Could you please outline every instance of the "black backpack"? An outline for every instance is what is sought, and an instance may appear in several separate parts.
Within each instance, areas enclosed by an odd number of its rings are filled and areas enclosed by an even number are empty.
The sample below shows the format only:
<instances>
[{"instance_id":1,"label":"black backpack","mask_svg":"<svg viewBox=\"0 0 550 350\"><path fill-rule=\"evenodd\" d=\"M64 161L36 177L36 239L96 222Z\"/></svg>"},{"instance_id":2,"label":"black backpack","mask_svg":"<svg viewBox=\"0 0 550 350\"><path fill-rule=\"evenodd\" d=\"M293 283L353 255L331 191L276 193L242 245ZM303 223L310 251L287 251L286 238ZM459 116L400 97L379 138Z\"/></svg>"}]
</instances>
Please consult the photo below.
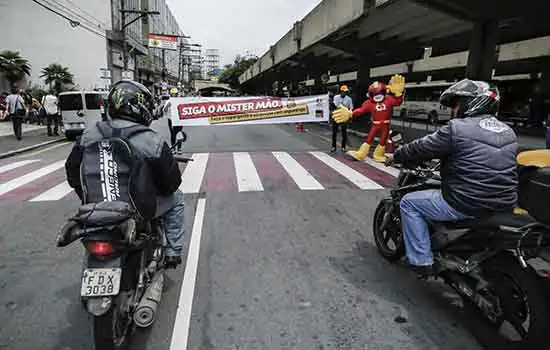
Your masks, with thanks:
<instances>
[{"instance_id":1,"label":"black backpack","mask_svg":"<svg viewBox=\"0 0 550 350\"><path fill-rule=\"evenodd\" d=\"M128 141L132 136L152 130L142 125L136 125L124 128L114 128L109 121L101 121L96 124L101 133L103 138L85 147L81 164L80 173L84 196L83 200L84 204L108 201L119 201L130 203L140 217L150 219L154 217L157 209L156 196L156 189L152 177L152 173L142 155L135 151Z\"/></svg>"}]
</instances>

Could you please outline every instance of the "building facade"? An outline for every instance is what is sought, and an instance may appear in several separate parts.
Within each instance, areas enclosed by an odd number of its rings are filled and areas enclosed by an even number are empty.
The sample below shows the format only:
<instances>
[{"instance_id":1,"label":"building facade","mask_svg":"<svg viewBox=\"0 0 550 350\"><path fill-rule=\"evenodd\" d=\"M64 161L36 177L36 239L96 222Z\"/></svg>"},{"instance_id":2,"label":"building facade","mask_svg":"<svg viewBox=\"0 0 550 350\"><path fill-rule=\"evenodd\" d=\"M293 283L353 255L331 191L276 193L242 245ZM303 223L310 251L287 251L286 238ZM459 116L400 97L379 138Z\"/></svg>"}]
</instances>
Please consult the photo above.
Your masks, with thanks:
<instances>
[{"instance_id":1,"label":"building facade","mask_svg":"<svg viewBox=\"0 0 550 350\"><path fill-rule=\"evenodd\" d=\"M46 87L44 82L40 75L43 68L53 63L57 63L69 68L74 77L76 88L83 89L105 88L111 82L101 78L101 68L108 68L106 32L111 29L111 13L110 0L99 0L95 1L81 0L52 0L40 2L50 10L30 0L0 0L0 51L7 50L19 52L22 57L28 59L32 69L30 76L18 84L26 88L32 86ZM6 90L9 84L0 77L0 90ZM51 10L61 13L72 21L62 17Z\"/></svg>"},{"instance_id":2,"label":"building facade","mask_svg":"<svg viewBox=\"0 0 550 350\"><path fill-rule=\"evenodd\" d=\"M175 86L180 79L180 52L148 48L147 33L153 33L183 36L183 32L164 0L16 0L0 0L0 51L6 50L17 51L30 62L32 69L31 75L18 85L26 87L44 85L40 70L52 63L58 63L69 68L70 72L74 74L74 79L77 89L107 89L111 84L124 78L139 81L158 92L161 80L166 80L170 86ZM7 83L0 76L0 89L6 89ZM154 11L160 13L141 16L143 11Z\"/></svg>"}]
</instances>

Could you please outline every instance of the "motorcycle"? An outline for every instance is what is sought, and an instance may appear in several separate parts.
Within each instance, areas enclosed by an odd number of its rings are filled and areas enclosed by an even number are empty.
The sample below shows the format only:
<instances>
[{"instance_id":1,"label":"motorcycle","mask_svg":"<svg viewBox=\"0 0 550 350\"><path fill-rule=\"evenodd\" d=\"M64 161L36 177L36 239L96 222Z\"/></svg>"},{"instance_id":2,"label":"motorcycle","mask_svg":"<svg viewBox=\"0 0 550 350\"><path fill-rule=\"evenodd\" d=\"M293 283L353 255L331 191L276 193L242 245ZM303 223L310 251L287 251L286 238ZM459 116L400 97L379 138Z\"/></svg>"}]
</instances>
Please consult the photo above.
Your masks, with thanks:
<instances>
[{"instance_id":1,"label":"motorcycle","mask_svg":"<svg viewBox=\"0 0 550 350\"><path fill-rule=\"evenodd\" d=\"M540 283L540 279L548 280L549 262L539 258L541 251L550 245L550 226L542 223L530 216L511 213L501 213L483 218L469 219L457 222L429 222L430 228L435 274L456 291L467 301L476 307L495 329L500 329L507 322L518 335L509 340L512 348L523 349L538 349L546 336L549 314L548 303ZM404 238L401 226L400 201L408 193L428 189L441 189L441 179L439 174L440 162L437 161L429 165L425 163L401 168L396 187L392 189L390 195L382 199L375 211L373 222L373 232L375 244L380 255L391 262L396 262L405 256Z\"/></svg>"},{"instance_id":2,"label":"motorcycle","mask_svg":"<svg viewBox=\"0 0 550 350\"><path fill-rule=\"evenodd\" d=\"M62 230L60 237L68 237L62 241L58 239L58 247L64 247L79 239L85 248L84 266L82 272L80 296L82 305L93 317L93 333L95 350L117 350L127 348L132 334L136 327L146 328L152 325L156 317L156 312L161 300L164 283L164 259L165 233L162 221L156 218L148 221L138 219L130 203L117 201L82 204L75 216L71 218ZM187 163L193 159L174 155L175 161ZM182 146L180 141L173 148Z\"/></svg>"}]
</instances>

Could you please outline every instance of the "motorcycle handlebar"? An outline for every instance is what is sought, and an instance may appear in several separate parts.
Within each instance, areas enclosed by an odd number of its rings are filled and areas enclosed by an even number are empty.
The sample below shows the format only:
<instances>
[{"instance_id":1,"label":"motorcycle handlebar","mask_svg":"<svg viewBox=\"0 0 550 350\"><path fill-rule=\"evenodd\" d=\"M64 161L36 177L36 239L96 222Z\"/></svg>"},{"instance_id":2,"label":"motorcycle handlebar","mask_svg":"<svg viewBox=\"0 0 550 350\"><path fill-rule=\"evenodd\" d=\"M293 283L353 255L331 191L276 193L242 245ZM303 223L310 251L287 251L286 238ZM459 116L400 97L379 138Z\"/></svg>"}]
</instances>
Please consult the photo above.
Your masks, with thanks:
<instances>
[{"instance_id":1,"label":"motorcycle handlebar","mask_svg":"<svg viewBox=\"0 0 550 350\"><path fill-rule=\"evenodd\" d=\"M429 167L424 164L416 164L416 166L394 165L396 167L400 169L402 173L407 173L419 176L430 178L437 180L441 180L441 178L438 170L440 164L438 161L433 167Z\"/></svg>"}]
</instances>

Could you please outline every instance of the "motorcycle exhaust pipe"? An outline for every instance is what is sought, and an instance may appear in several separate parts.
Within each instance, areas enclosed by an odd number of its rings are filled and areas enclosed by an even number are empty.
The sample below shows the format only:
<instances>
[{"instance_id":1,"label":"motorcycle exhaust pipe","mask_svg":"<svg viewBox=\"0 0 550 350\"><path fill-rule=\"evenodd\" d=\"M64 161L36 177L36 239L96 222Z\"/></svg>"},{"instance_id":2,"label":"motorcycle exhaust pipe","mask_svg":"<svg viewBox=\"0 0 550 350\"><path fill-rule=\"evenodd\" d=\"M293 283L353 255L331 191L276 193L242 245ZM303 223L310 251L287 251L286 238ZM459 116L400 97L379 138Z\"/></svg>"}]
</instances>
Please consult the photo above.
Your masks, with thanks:
<instances>
[{"instance_id":1,"label":"motorcycle exhaust pipe","mask_svg":"<svg viewBox=\"0 0 550 350\"><path fill-rule=\"evenodd\" d=\"M161 300L164 282L164 276L162 271L158 271L154 276L149 286L146 290L135 311L133 317L136 326L143 328L151 326L156 317L157 308Z\"/></svg>"}]
</instances>

